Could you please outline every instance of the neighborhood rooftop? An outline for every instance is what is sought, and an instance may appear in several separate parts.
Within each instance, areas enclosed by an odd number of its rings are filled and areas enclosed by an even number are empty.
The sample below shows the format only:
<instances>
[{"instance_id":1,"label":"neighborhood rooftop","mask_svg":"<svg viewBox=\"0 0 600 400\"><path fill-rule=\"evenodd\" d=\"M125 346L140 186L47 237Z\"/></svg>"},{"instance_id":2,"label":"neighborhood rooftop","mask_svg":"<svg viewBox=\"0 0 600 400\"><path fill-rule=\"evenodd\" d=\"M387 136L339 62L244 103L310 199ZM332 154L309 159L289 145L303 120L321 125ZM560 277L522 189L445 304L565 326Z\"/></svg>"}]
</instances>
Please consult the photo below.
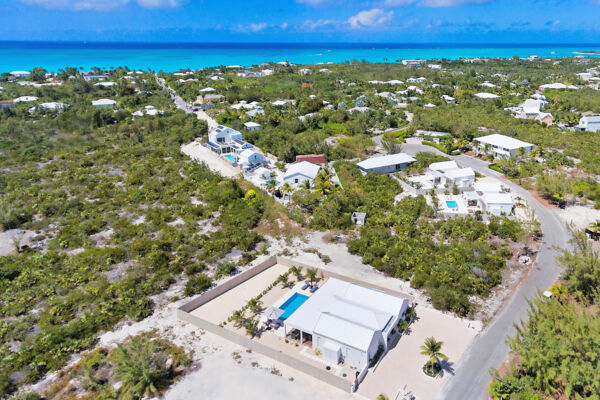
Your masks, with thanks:
<instances>
[{"instance_id":1,"label":"neighborhood rooftop","mask_svg":"<svg viewBox=\"0 0 600 400\"><path fill-rule=\"evenodd\" d=\"M411 163L416 161L415 159L407 154L403 153L394 154L383 156L369 158L356 164L363 169L370 169L379 168L391 165Z\"/></svg>"},{"instance_id":2,"label":"neighborhood rooftop","mask_svg":"<svg viewBox=\"0 0 600 400\"><path fill-rule=\"evenodd\" d=\"M528 147L532 147L533 144L522 141L518 139L503 135L499 134L494 134L485 136L474 139L481 143L486 144L497 147L505 148L511 150Z\"/></svg>"}]
</instances>

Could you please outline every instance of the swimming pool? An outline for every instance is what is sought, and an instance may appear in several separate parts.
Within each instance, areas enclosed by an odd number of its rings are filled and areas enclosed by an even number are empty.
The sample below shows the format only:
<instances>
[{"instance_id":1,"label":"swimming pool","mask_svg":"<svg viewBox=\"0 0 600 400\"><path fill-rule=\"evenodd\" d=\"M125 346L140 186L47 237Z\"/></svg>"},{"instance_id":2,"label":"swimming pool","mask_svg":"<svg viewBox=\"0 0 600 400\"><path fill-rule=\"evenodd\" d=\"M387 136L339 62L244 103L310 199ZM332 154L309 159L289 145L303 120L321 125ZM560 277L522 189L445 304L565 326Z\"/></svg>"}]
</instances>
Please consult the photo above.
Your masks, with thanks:
<instances>
[{"instance_id":1,"label":"swimming pool","mask_svg":"<svg viewBox=\"0 0 600 400\"><path fill-rule=\"evenodd\" d=\"M446 203L447 207L451 209L455 209L458 208L458 205L456 201L446 201Z\"/></svg>"},{"instance_id":2,"label":"swimming pool","mask_svg":"<svg viewBox=\"0 0 600 400\"><path fill-rule=\"evenodd\" d=\"M284 312L279 319L283 321L292 315L308 298L308 296L299 293L295 293L278 308L284 310Z\"/></svg>"},{"instance_id":3,"label":"swimming pool","mask_svg":"<svg viewBox=\"0 0 600 400\"><path fill-rule=\"evenodd\" d=\"M239 159L235 156L231 154L227 154L223 156L232 162L237 162L238 160Z\"/></svg>"}]
</instances>

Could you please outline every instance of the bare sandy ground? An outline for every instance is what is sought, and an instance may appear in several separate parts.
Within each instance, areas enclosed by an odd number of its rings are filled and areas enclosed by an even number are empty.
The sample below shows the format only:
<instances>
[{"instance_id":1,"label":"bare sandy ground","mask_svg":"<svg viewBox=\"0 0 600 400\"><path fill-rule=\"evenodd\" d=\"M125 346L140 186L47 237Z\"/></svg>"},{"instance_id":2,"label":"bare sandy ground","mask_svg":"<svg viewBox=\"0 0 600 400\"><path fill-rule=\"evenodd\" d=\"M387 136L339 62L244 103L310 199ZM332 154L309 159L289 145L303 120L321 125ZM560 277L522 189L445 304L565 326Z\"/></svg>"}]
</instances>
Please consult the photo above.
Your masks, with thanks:
<instances>
[{"instance_id":1,"label":"bare sandy ground","mask_svg":"<svg viewBox=\"0 0 600 400\"><path fill-rule=\"evenodd\" d=\"M578 206L572 206L564 209L553 208L553 210L565 224L573 224L576 228L580 229L584 229L591 223L595 221L600 219L600 210L597 210L590 207Z\"/></svg>"},{"instance_id":2,"label":"bare sandy ground","mask_svg":"<svg viewBox=\"0 0 600 400\"><path fill-rule=\"evenodd\" d=\"M199 143L195 141L181 146L181 151L195 161L201 163L205 163L211 171L216 172L225 177L234 177L242 173L239 169L233 166L208 149L204 147Z\"/></svg>"},{"instance_id":3,"label":"bare sandy ground","mask_svg":"<svg viewBox=\"0 0 600 400\"><path fill-rule=\"evenodd\" d=\"M31 242L31 238L35 236L35 232L26 230L16 229L13 229L1 232L0 233L0 256L5 256L16 253L15 240L18 240L20 246L29 245Z\"/></svg>"}]
</instances>

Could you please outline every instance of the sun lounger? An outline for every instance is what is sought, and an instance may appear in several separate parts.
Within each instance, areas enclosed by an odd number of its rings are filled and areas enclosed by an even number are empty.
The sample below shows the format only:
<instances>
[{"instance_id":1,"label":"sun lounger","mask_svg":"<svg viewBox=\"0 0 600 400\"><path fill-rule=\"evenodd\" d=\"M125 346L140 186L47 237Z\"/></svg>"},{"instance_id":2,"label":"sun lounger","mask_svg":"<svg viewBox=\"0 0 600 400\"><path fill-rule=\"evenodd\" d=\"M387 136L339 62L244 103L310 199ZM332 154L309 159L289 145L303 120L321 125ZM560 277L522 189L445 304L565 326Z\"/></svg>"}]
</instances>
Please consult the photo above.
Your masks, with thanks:
<instances>
[{"instance_id":1,"label":"sun lounger","mask_svg":"<svg viewBox=\"0 0 600 400\"><path fill-rule=\"evenodd\" d=\"M315 284L310 288L310 292L313 293L318 289L318 288L317 284Z\"/></svg>"},{"instance_id":2,"label":"sun lounger","mask_svg":"<svg viewBox=\"0 0 600 400\"><path fill-rule=\"evenodd\" d=\"M282 325L278 322L276 323L272 326L276 329L277 329Z\"/></svg>"},{"instance_id":3,"label":"sun lounger","mask_svg":"<svg viewBox=\"0 0 600 400\"><path fill-rule=\"evenodd\" d=\"M305 283L302 287L301 289L303 290L307 289L310 285L309 281L305 281Z\"/></svg>"}]
</instances>

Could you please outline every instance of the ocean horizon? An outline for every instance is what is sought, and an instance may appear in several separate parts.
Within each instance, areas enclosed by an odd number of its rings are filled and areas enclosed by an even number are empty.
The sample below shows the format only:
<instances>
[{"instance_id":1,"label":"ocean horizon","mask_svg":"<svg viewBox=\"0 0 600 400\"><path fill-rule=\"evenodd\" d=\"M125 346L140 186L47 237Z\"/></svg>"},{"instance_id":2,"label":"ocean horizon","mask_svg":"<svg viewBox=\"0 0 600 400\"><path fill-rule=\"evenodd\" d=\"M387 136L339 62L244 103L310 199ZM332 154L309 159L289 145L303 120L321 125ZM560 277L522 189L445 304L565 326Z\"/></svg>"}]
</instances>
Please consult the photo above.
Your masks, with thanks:
<instances>
[{"instance_id":1,"label":"ocean horizon","mask_svg":"<svg viewBox=\"0 0 600 400\"><path fill-rule=\"evenodd\" d=\"M0 72L19 70L29 70L35 67L41 67L54 72L66 67L74 67L83 69L121 67L136 69L171 72L181 69L193 69L227 65L240 65L248 67L266 62L288 61L297 64L336 63L357 60L372 62L396 62L403 59L454 59L478 57L510 58L516 55L523 58L532 55L555 58L576 56L581 52L600 50L600 44L525 44L503 43L486 44L454 43L238 43L224 42L220 43L164 42L80 42L0 41Z\"/></svg>"}]
</instances>

